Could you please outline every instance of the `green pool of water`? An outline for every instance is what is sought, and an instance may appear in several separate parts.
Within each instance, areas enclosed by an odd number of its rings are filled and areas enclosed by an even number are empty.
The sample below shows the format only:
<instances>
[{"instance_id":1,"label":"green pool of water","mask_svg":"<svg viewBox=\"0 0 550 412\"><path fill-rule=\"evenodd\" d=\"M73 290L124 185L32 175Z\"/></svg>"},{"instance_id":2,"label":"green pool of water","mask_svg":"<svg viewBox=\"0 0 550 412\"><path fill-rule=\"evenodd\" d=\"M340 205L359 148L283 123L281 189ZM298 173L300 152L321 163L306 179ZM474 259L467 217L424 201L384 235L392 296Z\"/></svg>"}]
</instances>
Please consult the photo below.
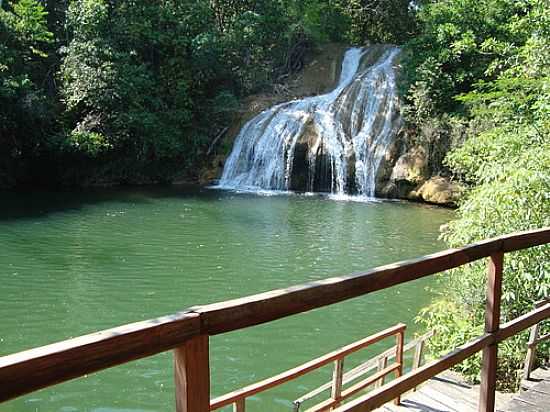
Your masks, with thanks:
<instances>
[{"instance_id":1,"label":"green pool of water","mask_svg":"<svg viewBox=\"0 0 550 412\"><path fill-rule=\"evenodd\" d=\"M110 327L180 311L188 306L219 301L318 279L365 270L372 267L437 251L445 246L437 239L439 226L453 217L450 210L398 202L368 202L338 201L316 196L294 195L259 196L185 187L154 188L61 193L45 192L18 194L0 193L0 315L0 356ZM401 321L408 324L407 340L415 333L414 316L433 296L425 288L433 283L432 277L275 322L211 338L211 374L213 397L282 371ZM171 353L165 353L52 387L0 405L1 412L44 411L142 412L174 410L174 391ZM330 367L250 399L247 410L268 411L290 410L292 400L330 379ZM346 369L390 346L391 340L359 353L347 362Z\"/></svg>"}]
</instances>

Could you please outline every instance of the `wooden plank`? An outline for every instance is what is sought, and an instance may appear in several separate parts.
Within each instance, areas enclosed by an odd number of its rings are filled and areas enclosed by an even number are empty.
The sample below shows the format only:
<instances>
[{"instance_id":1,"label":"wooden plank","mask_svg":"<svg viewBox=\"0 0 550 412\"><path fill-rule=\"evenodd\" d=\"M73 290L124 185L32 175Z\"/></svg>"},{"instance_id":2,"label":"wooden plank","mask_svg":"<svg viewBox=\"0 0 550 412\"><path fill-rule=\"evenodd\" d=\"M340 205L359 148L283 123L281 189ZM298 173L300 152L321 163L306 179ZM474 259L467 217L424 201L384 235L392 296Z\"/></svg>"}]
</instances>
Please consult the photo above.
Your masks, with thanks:
<instances>
[{"instance_id":1,"label":"wooden plank","mask_svg":"<svg viewBox=\"0 0 550 412\"><path fill-rule=\"evenodd\" d=\"M550 303L548 303L523 315L513 320L501 325L500 329L495 332L494 335L497 343L512 336L528 328L541 321L550 317Z\"/></svg>"},{"instance_id":2,"label":"wooden plank","mask_svg":"<svg viewBox=\"0 0 550 412\"><path fill-rule=\"evenodd\" d=\"M440 412L465 412L467 411L457 409L453 406L448 404L443 402L442 396L435 398L424 393L423 389L422 389L409 396L403 401L402 406L406 407L407 409L411 409L426 412L431 412L435 411Z\"/></svg>"},{"instance_id":3,"label":"wooden plank","mask_svg":"<svg viewBox=\"0 0 550 412\"><path fill-rule=\"evenodd\" d=\"M333 378L332 384L331 397L335 402L339 402L342 394L343 374L343 370L344 360L343 358L335 361L334 365Z\"/></svg>"},{"instance_id":4,"label":"wooden plank","mask_svg":"<svg viewBox=\"0 0 550 412\"><path fill-rule=\"evenodd\" d=\"M491 334L485 334L458 347L446 355L439 359L431 362L387 384L385 387L374 390L370 394L360 397L337 409L338 412L350 412L369 411L376 408L393 399L398 395L407 391L443 371L448 369L479 351L490 344L497 343L521 331L546 318L550 317L550 303L545 305L502 325L500 329Z\"/></svg>"},{"instance_id":5,"label":"wooden plank","mask_svg":"<svg viewBox=\"0 0 550 412\"><path fill-rule=\"evenodd\" d=\"M245 412L246 399L238 399L233 405L233 412Z\"/></svg>"},{"instance_id":6,"label":"wooden plank","mask_svg":"<svg viewBox=\"0 0 550 412\"><path fill-rule=\"evenodd\" d=\"M461 385L450 383L452 382L438 380L438 376L427 382L424 386L421 387L424 391L427 387L428 389L438 393L445 393L454 400L461 411L465 410L477 411L478 407L477 398L477 389L461 387Z\"/></svg>"},{"instance_id":7,"label":"wooden plank","mask_svg":"<svg viewBox=\"0 0 550 412\"><path fill-rule=\"evenodd\" d=\"M508 234L500 237L503 243L501 251L505 253L550 243L550 227L543 228Z\"/></svg>"},{"instance_id":8,"label":"wooden plank","mask_svg":"<svg viewBox=\"0 0 550 412\"><path fill-rule=\"evenodd\" d=\"M443 390L437 390L432 386L430 380L430 383L426 385L422 386L420 392L426 396L430 397L430 398L439 400L443 404L459 412L464 412L469 411L473 412L477 411L477 404L473 402L472 403L464 402L463 399L467 395L474 395L473 393L465 394L461 397L454 396L451 392L446 390L446 388Z\"/></svg>"},{"instance_id":9,"label":"wooden plank","mask_svg":"<svg viewBox=\"0 0 550 412\"><path fill-rule=\"evenodd\" d=\"M210 412L210 382L209 359L209 339L208 335L200 335L192 338L183 345L174 349L174 368L175 380L176 412Z\"/></svg>"},{"instance_id":10,"label":"wooden plank","mask_svg":"<svg viewBox=\"0 0 550 412\"><path fill-rule=\"evenodd\" d=\"M239 329L271 321L294 314L300 313L387 288L450 269L502 251L507 252L544 244L550 242L550 227L506 235L471 244L462 248L447 250L412 260L399 262L375 268L366 272L331 278L305 284L258 294L243 298L197 307L193 309L202 315L203 327L212 335Z\"/></svg>"},{"instance_id":11,"label":"wooden plank","mask_svg":"<svg viewBox=\"0 0 550 412\"><path fill-rule=\"evenodd\" d=\"M405 324L397 324L397 325L353 343L296 367L264 380L218 397L211 402L211 411L233 403L238 399L245 398L279 385L296 378L321 367L344 357L354 352L390 336L394 335L405 328Z\"/></svg>"},{"instance_id":12,"label":"wooden plank","mask_svg":"<svg viewBox=\"0 0 550 412\"><path fill-rule=\"evenodd\" d=\"M384 358L391 360L395 358L395 346L389 349L363 363L344 374L343 383L346 384L373 370L378 367L380 360ZM323 385L311 391L297 399L294 402L299 405L306 401L331 388L331 382L328 382ZM407 343L404 348L405 352L410 350L416 346L418 342L427 340L434 335L434 331L430 331L425 334Z\"/></svg>"},{"instance_id":13,"label":"wooden plank","mask_svg":"<svg viewBox=\"0 0 550 412\"><path fill-rule=\"evenodd\" d=\"M396 361L399 367L395 371L395 377L398 378L402 376L403 372L403 357L404 335L404 331L401 331L396 337ZM394 403L395 405L399 405L400 401L400 394L395 398Z\"/></svg>"},{"instance_id":14,"label":"wooden plank","mask_svg":"<svg viewBox=\"0 0 550 412\"><path fill-rule=\"evenodd\" d=\"M527 345L528 347L526 356L524 364L523 375L523 379L529 379L534 364L536 353L536 344L539 331L539 323L538 323L531 327L529 340Z\"/></svg>"},{"instance_id":15,"label":"wooden plank","mask_svg":"<svg viewBox=\"0 0 550 412\"><path fill-rule=\"evenodd\" d=\"M331 278L263 293L229 301L196 307L192 309L201 315L203 329L211 335L223 333L271 321L295 314L304 312L411 281L468 263L490 255L500 250L502 246L502 239L498 238L473 244L463 248L448 250L413 260L405 261L383 266L361 273Z\"/></svg>"},{"instance_id":16,"label":"wooden plank","mask_svg":"<svg viewBox=\"0 0 550 412\"><path fill-rule=\"evenodd\" d=\"M372 385L382 377L391 373L397 369L399 365L395 363L361 381L346 389L342 392L341 399L342 401L362 390ZM320 412L331 408L336 406L340 402L330 398L306 410L305 412Z\"/></svg>"},{"instance_id":17,"label":"wooden plank","mask_svg":"<svg viewBox=\"0 0 550 412\"><path fill-rule=\"evenodd\" d=\"M395 363L381 370L369 377L357 383L343 391L342 396L343 398L347 398L353 395L363 389L371 385L377 381L381 378L395 371L399 368L399 364Z\"/></svg>"},{"instance_id":18,"label":"wooden plank","mask_svg":"<svg viewBox=\"0 0 550 412\"><path fill-rule=\"evenodd\" d=\"M502 287L502 283L503 263L504 253L500 252L490 256L488 265L487 288L487 296L485 316L485 333L491 333L495 332L499 329L500 321L500 314ZM497 341L483 349L480 392L479 411L482 412L494 411L495 407L496 376L497 364Z\"/></svg>"},{"instance_id":19,"label":"wooden plank","mask_svg":"<svg viewBox=\"0 0 550 412\"><path fill-rule=\"evenodd\" d=\"M550 411L550 396L539 391L531 390L522 392L513 398L520 400L525 403L529 403L536 406L541 408L546 411Z\"/></svg>"},{"instance_id":20,"label":"wooden plank","mask_svg":"<svg viewBox=\"0 0 550 412\"><path fill-rule=\"evenodd\" d=\"M353 400L337 409L338 412L350 412L369 411L381 406L390 401L400 394L405 392L443 371L448 369L479 351L493 341L494 338L490 335L486 334L457 348L441 358L422 366L418 369L388 383L383 388L375 389L370 393Z\"/></svg>"},{"instance_id":21,"label":"wooden plank","mask_svg":"<svg viewBox=\"0 0 550 412\"><path fill-rule=\"evenodd\" d=\"M126 325L83 336L14 354L0 357L0 402L5 401L30 392L133 360L153 355L173 348L184 343L188 339L200 333L199 315L195 313L183 312L172 315Z\"/></svg>"},{"instance_id":22,"label":"wooden plank","mask_svg":"<svg viewBox=\"0 0 550 412\"><path fill-rule=\"evenodd\" d=\"M377 368L378 372L379 372L387 368L388 360L388 358L389 357L385 356L378 359L378 364ZM385 374L382 374L380 378L376 383L376 387L380 387L384 385L385 381ZM394 356L395 358L395 354L394 352Z\"/></svg>"},{"instance_id":23,"label":"wooden plank","mask_svg":"<svg viewBox=\"0 0 550 412\"><path fill-rule=\"evenodd\" d=\"M417 343L413 357L413 361L412 368L413 370L418 368L421 364L425 343L425 341L421 340L420 339Z\"/></svg>"}]
</instances>

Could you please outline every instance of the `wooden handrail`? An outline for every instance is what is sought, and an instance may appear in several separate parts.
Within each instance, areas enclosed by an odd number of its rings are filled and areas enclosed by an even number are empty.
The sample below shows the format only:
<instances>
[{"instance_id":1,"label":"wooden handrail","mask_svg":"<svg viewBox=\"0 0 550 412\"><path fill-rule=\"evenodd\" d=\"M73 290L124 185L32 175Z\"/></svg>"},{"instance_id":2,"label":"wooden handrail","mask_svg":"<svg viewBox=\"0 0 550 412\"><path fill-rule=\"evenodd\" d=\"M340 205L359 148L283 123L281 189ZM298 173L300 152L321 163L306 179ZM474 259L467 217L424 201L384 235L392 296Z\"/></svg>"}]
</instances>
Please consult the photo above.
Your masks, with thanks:
<instances>
[{"instance_id":1,"label":"wooden handrail","mask_svg":"<svg viewBox=\"0 0 550 412\"><path fill-rule=\"evenodd\" d=\"M200 332L199 314L187 312L172 315L126 325L6 356L0 358L0 402L43 388L93 372L169 350L182 344Z\"/></svg>"},{"instance_id":2,"label":"wooden handrail","mask_svg":"<svg viewBox=\"0 0 550 412\"><path fill-rule=\"evenodd\" d=\"M415 259L395 263L378 267L366 272L331 278L223 302L191 308L201 315L202 330L210 335L214 335L232 331L275 320L291 315L304 312L418 279L466 264L482 258L488 257L497 252L508 252L550 243L550 228L546 228L497 237L472 244L461 248L447 250Z\"/></svg>"},{"instance_id":3,"label":"wooden handrail","mask_svg":"<svg viewBox=\"0 0 550 412\"><path fill-rule=\"evenodd\" d=\"M231 404L237 401L254 395L258 393L282 384L335 361L342 359L346 356L359 350L378 342L383 339L392 336L402 334L407 326L403 324L398 324L392 327L348 345L291 369L269 378L237 390L221 396L211 401L210 410L215 410Z\"/></svg>"},{"instance_id":4,"label":"wooden handrail","mask_svg":"<svg viewBox=\"0 0 550 412\"><path fill-rule=\"evenodd\" d=\"M358 398L337 409L336 412L350 412L369 411L377 408L390 401L398 394L404 393L412 389L421 383L452 367L492 344L498 343L537 323L541 320L550 317L550 304L546 304L503 325L497 332L487 333L460 346L439 359L433 361L407 374L368 394Z\"/></svg>"},{"instance_id":5,"label":"wooden handrail","mask_svg":"<svg viewBox=\"0 0 550 412\"><path fill-rule=\"evenodd\" d=\"M196 376L196 370L188 371L192 356L185 356L185 351L208 350L208 336L240 329L304 312L411 281L453 268L487 257L550 243L550 227L496 237L456 249L451 249L416 259L379 267L362 273L338 277L273 291L230 301L195 307L177 314L108 330L11 355L0 357L0 402L49 386L96 371L179 347L175 352L177 372L189 372L181 376L185 382L200 382L201 387L210 382L203 376ZM518 318L516 323L507 328L498 328L498 321L491 324L494 330L469 343L453 357L445 359L449 368L457 358L463 359L480 350L520 331L534 324L532 316ZM188 397L182 396L177 411L207 412L209 406L203 401L197 406L180 404L189 401ZM411 374L408 374L389 383L402 388L407 387ZM424 366L414 371L412 376L417 378L428 376L434 369L428 369ZM202 356L202 370L208 371L207 357ZM550 312L538 312L539 321L548 317ZM378 394L377 401L385 397ZM490 314L496 320L495 314L492 310ZM387 389L379 388L375 393ZM201 393L201 400L206 397Z\"/></svg>"},{"instance_id":6,"label":"wooden handrail","mask_svg":"<svg viewBox=\"0 0 550 412\"><path fill-rule=\"evenodd\" d=\"M540 324L538 323L531 327L530 336L527 345L528 349L527 350L526 357L524 362L523 375L523 380L529 380L532 369L533 368L536 354L536 346L541 342L546 340L550 338L550 333L546 333L544 336L539 336L539 332ZM535 303L534 307L536 308L550 302L550 297Z\"/></svg>"},{"instance_id":7,"label":"wooden handrail","mask_svg":"<svg viewBox=\"0 0 550 412\"><path fill-rule=\"evenodd\" d=\"M343 384L346 384L357 379L358 378L377 368L381 370L385 368L385 366L380 367L380 360L384 359L386 362L394 358L395 358L396 351L395 347L392 347L361 364L347 372L343 376ZM412 369L417 369L420 365L421 351L418 346L423 346L425 341L434 335L434 331L430 331L404 345L403 352L405 353L415 348L415 353L413 361L413 365ZM328 382L301 396L293 401L295 411L299 410L300 405L307 401L326 391L331 388L333 382Z\"/></svg>"}]
</instances>

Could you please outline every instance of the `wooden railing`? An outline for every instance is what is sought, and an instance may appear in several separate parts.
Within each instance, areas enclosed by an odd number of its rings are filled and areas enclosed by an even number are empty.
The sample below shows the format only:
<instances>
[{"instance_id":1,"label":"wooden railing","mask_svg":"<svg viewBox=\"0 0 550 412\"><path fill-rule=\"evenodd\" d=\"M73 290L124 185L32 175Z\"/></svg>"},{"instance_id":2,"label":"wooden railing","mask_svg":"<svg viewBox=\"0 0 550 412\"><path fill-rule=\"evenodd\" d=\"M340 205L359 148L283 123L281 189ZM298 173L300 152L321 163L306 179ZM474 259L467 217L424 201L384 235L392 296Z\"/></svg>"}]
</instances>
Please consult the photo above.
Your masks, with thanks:
<instances>
[{"instance_id":1,"label":"wooden railing","mask_svg":"<svg viewBox=\"0 0 550 412\"><path fill-rule=\"evenodd\" d=\"M173 349L176 391L176 412L209 412L210 406L209 336L246 328L374 292L460 266L489 256L485 334L455 349L443 357L427 364L341 406L336 411L368 411L380 406L478 352L483 351L482 381L480 397L480 411L494 411L494 400L498 343L510 337L550 316L550 302L506 324L499 325L503 258L505 253L550 243L550 227L498 237L456 249L451 249L417 259L383 266L361 273L327 279L224 302L192 308L177 314L107 330L0 358L0 401L5 401L30 392L113 366Z\"/></svg>"},{"instance_id":2,"label":"wooden railing","mask_svg":"<svg viewBox=\"0 0 550 412\"><path fill-rule=\"evenodd\" d=\"M535 362L536 352L536 348L538 344L546 340L550 339L550 333L547 333L539 337L540 322L532 326L531 328L529 340L528 339L526 358L524 363L523 376L523 380L529 380ZM537 308L549 303L550 303L550 298L545 299L535 303L535 308Z\"/></svg>"},{"instance_id":3,"label":"wooden railing","mask_svg":"<svg viewBox=\"0 0 550 412\"><path fill-rule=\"evenodd\" d=\"M233 403L235 412L244 412L246 398L297 378L328 364L334 363L333 379L331 383L331 397L326 401L322 402L308 410L308 412L317 412L334 408L346 399L392 373L397 377L402 376L403 366L403 353L405 324L397 324L397 325L353 343L342 348L275 376L219 397L211 401L210 410L216 410ZM349 355L391 336L395 336L396 343L394 351L395 355L395 362L363 380L348 388L343 391L343 370L344 358ZM394 401L399 404L399 394Z\"/></svg>"},{"instance_id":4,"label":"wooden railing","mask_svg":"<svg viewBox=\"0 0 550 412\"><path fill-rule=\"evenodd\" d=\"M350 383L376 370L376 374L371 376L373 377L386 369L390 360L396 359L398 353L401 353L402 365L401 364L402 373L404 366L404 354L409 351L414 351L412 361L411 369L416 370L421 364L425 343L429 338L433 336L434 332L430 331L403 345L402 349L396 346L392 347L355 367L347 372L343 374L340 384L345 385ZM293 401L293 408L294 412L299 412L300 408L303 403L312 399L329 390L333 393L333 389L335 385L334 380L313 390ZM378 387L383 386L387 373L377 379L373 379L373 383Z\"/></svg>"}]
</instances>

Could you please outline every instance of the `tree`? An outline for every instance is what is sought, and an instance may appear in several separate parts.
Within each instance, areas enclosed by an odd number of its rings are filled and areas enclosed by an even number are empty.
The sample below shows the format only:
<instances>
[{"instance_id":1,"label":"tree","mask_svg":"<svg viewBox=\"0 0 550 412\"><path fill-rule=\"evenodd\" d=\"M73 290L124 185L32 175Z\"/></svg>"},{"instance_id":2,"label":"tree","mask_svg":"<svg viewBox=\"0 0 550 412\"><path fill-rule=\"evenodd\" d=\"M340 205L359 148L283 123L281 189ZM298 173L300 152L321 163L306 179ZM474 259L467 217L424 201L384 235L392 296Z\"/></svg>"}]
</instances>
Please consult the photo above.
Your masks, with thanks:
<instances>
[{"instance_id":1,"label":"tree","mask_svg":"<svg viewBox=\"0 0 550 412\"><path fill-rule=\"evenodd\" d=\"M446 159L450 167L471 189L459 208L457 219L449 224L444 236L449 246L454 247L511 232L550 226L550 114L550 16L543 1L531 0L523 4L529 8L520 16L512 18L516 39L524 39L522 43L508 43L504 40L494 39L484 45L485 52L500 55L489 64L488 74L483 81L478 81L471 92L463 95L459 98L471 112L475 133L461 146L452 151ZM426 326L437 331L432 347L437 355L482 333L484 308L484 283L485 269L483 264L473 264L450 273L445 295L424 311L420 319ZM502 305L502 322L512 320L531 309L535 301L548 296L550 289L550 247L546 245L507 255L505 260ZM518 370L525 355L527 337L525 333L499 344L499 373L501 387L515 387ZM471 379L477 379L479 371L479 359L470 359L457 367ZM541 346L539 355L547 356L548 346Z\"/></svg>"},{"instance_id":2,"label":"tree","mask_svg":"<svg viewBox=\"0 0 550 412\"><path fill-rule=\"evenodd\" d=\"M48 70L46 63L48 45L52 42L52 34L46 27L47 14L42 5L34 0L22 0L16 3L7 3L4 9L0 8L0 77L0 142L2 149L0 156L0 186L13 184L17 176L24 174L28 166L27 160L37 154L44 134L51 128L53 107L46 97L43 87L44 74Z\"/></svg>"}]
</instances>

